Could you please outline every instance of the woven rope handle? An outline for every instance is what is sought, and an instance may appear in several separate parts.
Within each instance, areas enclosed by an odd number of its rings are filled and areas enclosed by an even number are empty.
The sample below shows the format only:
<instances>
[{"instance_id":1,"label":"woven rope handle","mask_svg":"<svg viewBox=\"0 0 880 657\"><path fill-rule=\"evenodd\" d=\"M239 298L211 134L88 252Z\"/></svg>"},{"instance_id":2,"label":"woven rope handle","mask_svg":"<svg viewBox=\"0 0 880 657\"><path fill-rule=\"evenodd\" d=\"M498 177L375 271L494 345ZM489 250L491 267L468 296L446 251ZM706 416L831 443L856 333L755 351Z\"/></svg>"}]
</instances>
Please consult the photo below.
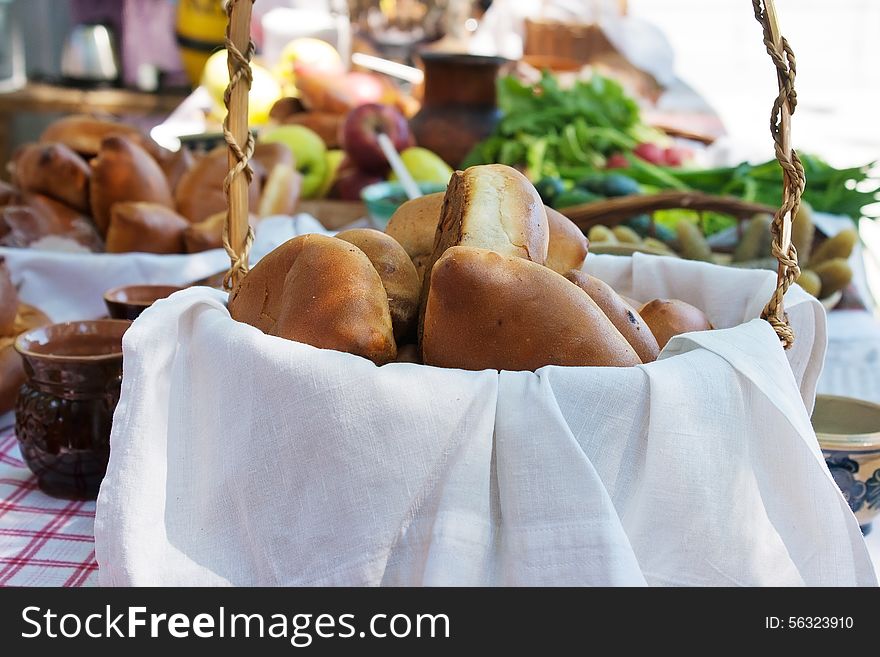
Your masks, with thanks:
<instances>
[{"instance_id":1,"label":"woven rope handle","mask_svg":"<svg viewBox=\"0 0 880 657\"><path fill-rule=\"evenodd\" d=\"M248 258L254 236L249 224L248 188L253 176L250 160L254 150L254 139L248 127L248 95L252 82L250 62L256 48L250 37L250 28L253 0L227 0L226 10L229 18L225 40L230 81L223 97L227 110L223 126L224 137L227 144L229 170L224 181L224 189L227 199L228 210L223 232L223 245L230 258L230 268L224 278L224 289L231 290L248 271Z\"/></svg>"},{"instance_id":2,"label":"woven rope handle","mask_svg":"<svg viewBox=\"0 0 880 657\"><path fill-rule=\"evenodd\" d=\"M794 343L794 335L784 310L783 298L787 290L800 274L795 246L791 242L791 231L792 221L799 208L801 196L805 187L805 176L802 164L797 154L791 147L790 119L796 107L797 99L794 83L796 71L796 61L792 50L786 39L780 33L773 0L752 0L755 17L763 25L764 45L776 68L779 92L773 104L770 123L771 132L775 145L775 155L783 171L783 193L782 204L776 212L771 226L772 240L772 252L779 262L776 288L761 316L771 324L786 350Z\"/></svg>"}]
</instances>

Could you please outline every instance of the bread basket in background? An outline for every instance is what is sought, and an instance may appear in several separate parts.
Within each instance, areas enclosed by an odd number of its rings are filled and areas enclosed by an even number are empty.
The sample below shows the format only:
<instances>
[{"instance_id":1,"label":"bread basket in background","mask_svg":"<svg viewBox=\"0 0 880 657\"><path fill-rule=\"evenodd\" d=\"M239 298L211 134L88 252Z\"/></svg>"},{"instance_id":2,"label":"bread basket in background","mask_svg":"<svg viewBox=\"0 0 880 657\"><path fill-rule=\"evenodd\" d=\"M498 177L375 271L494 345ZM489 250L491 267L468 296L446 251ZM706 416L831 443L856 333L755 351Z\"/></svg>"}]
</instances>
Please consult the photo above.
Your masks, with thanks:
<instances>
[{"instance_id":1,"label":"bread basket in background","mask_svg":"<svg viewBox=\"0 0 880 657\"><path fill-rule=\"evenodd\" d=\"M535 371L468 371L397 362L379 367L360 357L273 337L231 318L221 291L194 287L157 303L141 315L124 337L125 376L113 426L110 464L98 499L95 548L103 585L865 585L876 581L855 519L824 465L809 419L825 348L824 312L818 302L790 284L797 271L796 252L789 246L790 212L797 207L803 180L788 142L792 75L771 2L755 2L755 11L779 71L780 95L774 107L777 153L786 173L784 203L775 220L779 273L738 270L669 258L589 256L584 269L639 302L663 296L681 299L703 309L717 330L675 336L654 363L625 368L548 366ZM231 71L227 133L229 151L228 286L247 273L247 161L252 147L246 127L248 28L252 0L231 0L228 45Z\"/></svg>"}]
</instances>

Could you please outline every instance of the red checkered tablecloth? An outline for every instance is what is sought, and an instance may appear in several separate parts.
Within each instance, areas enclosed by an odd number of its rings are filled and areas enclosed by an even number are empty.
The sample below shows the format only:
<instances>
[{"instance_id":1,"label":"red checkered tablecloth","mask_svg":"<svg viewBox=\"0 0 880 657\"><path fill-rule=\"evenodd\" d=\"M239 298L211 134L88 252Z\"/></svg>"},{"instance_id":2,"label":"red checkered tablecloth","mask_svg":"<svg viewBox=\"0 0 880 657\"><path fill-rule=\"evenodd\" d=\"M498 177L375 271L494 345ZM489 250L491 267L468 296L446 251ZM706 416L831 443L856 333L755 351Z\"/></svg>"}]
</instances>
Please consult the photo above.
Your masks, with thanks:
<instances>
[{"instance_id":1,"label":"red checkered tablecloth","mask_svg":"<svg viewBox=\"0 0 880 657\"><path fill-rule=\"evenodd\" d=\"M94 501L74 501L54 499L39 490L35 478L22 460L13 428L7 425L0 428L0 586L54 586L71 587L97 585L97 565L94 547L94 525L95 505Z\"/></svg>"}]
</instances>

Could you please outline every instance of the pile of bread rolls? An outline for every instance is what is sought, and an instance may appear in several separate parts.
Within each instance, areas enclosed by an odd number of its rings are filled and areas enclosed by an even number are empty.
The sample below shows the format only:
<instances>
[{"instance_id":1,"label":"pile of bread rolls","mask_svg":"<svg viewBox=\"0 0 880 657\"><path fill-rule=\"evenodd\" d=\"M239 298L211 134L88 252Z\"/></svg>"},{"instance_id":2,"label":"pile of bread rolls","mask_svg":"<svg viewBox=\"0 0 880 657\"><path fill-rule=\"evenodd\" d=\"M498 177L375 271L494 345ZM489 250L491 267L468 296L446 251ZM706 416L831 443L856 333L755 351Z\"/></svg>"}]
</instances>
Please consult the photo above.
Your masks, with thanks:
<instances>
[{"instance_id":1,"label":"pile of bread rolls","mask_svg":"<svg viewBox=\"0 0 880 657\"><path fill-rule=\"evenodd\" d=\"M699 309L677 300L655 300L641 306L620 296L606 283L581 271L589 246L582 232L562 214L545 207L530 181L513 168L495 164L472 167L454 174L446 192L415 199L402 205L390 220L385 233L369 229L348 230L333 237L311 234L289 240L259 262L230 294L229 311L234 319L253 325L268 334L365 357L379 365L398 360L459 369L534 370L546 365L589 366L629 366L653 361L673 334L713 328Z\"/></svg>"},{"instance_id":2,"label":"pile of bread rolls","mask_svg":"<svg viewBox=\"0 0 880 657\"><path fill-rule=\"evenodd\" d=\"M136 128L117 122L76 115L52 123L43 133L38 142L19 147L8 166L13 186L0 183L0 245L64 250L118 253L134 251L163 254L190 253L221 247L226 205L222 184L228 168L225 146L198 157L184 148L174 153L164 150ZM253 219L273 214L292 214L298 201L301 179L289 148L279 144L260 144L252 161L255 176L250 187L250 206L256 213Z\"/></svg>"},{"instance_id":3,"label":"pile of bread rolls","mask_svg":"<svg viewBox=\"0 0 880 657\"><path fill-rule=\"evenodd\" d=\"M16 289L12 282L4 261L0 257L0 415L13 409L20 386L26 381L21 357L14 349L13 344L18 335L28 330L50 323L48 317L36 308L20 302Z\"/></svg>"}]
</instances>

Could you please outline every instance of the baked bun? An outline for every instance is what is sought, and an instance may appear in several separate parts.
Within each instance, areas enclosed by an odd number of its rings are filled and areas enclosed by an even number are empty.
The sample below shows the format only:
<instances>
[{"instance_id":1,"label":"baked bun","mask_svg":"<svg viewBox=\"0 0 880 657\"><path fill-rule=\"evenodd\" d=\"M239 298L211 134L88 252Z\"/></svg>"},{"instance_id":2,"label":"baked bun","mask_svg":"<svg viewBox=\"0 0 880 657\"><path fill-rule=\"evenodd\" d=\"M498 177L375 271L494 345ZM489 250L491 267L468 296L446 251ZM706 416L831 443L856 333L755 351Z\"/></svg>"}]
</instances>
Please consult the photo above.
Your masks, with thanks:
<instances>
[{"instance_id":1,"label":"baked bun","mask_svg":"<svg viewBox=\"0 0 880 657\"><path fill-rule=\"evenodd\" d=\"M400 345L408 337L413 336L418 314L419 295L421 286L415 267L403 247L391 237L377 230L363 228L344 231L337 234L337 238L355 245L365 253L379 274L387 294L395 339Z\"/></svg>"},{"instance_id":2,"label":"baked bun","mask_svg":"<svg viewBox=\"0 0 880 657\"><path fill-rule=\"evenodd\" d=\"M549 268L520 257L500 254L489 250L461 246L448 249L434 266L424 320L422 350L424 362L430 365L475 370L535 370L546 365L589 366L627 366L641 364L638 355L592 299L583 290Z\"/></svg>"},{"instance_id":3,"label":"baked bun","mask_svg":"<svg viewBox=\"0 0 880 657\"><path fill-rule=\"evenodd\" d=\"M17 290L13 283L7 266L4 259L0 256L0 336L7 336L12 334L15 324L19 301Z\"/></svg>"},{"instance_id":4,"label":"baked bun","mask_svg":"<svg viewBox=\"0 0 880 657\"><path fill-rule=\"evenodd\" d=\"M215 214L226 210L227 202L223 187L224 179L228 171L227 148L223 145L214 149L198 160L193 168L183 175L175 191L174 196L177 211L191 222L200 222ZM249 208L258 209L261 191L258 174L248 188Z\"/></svg>"},{"instance_id":5,"label":"baked bun","mask_svg":"<svg viewBox=\"0 0 880 657\"><path fill-rule=\"evenodd\" d=\"M92 216L100 233L105 236L109 225L113 205L118 202L142 202L158 204L169 208L173 208L173 200L166 176L152 156L134 142L124 137L110 136L103 141L98 155L92 162L92 177L90 187L90 193Z\"/></svg>"},{"instance_id":6,"label":"baked bun","mask_svg":"<svg viewBox=\"0 0 880 657\"><path fill-rule=\"evenodd\" d=\"M404 202L392 215L386 227L385 232L399 243L406 251L415 266L421 282L426 267L433 251L435 236L445 193L437 192Z\"/></svg>"},{"instance_id":7,"label":"baked bun","mask_svg":"<svg viewBox=\"0 0 880 657\"><path fill-rule=\"evenodd\" d=\"M56 250L103 251L103 242L91 220L75 210L42 194L25 193L20 196L19 205L10 205L0 209L0 235L0 244L19 248L30 247Z\"/></svg>"},{"instance_id":8,"label":"baked bun","mask_svg":"<svg viewBox=\"0 0 880 657\"><path fill-rule=\"evenodd\" d=\"M195 253L223 247L222 236L227 213L223 210L198 223L189 224L184 232L184 240L186 253ZM255 214L249 214L249 225L255 229L259 219Z\"/></svg>"},{"instance_id":9,"label":"baked bun","mask_svg":"<svg viewBox=\"0 0 880 657\"><path fill-rule=\"evenodd\" d=\"M260 142L255 145L254 154L251 161L259 164L262 169L267 172L271 172L277 164L283 164L291 167L295 167L295 159L291 150L283 144L275 142Z\"/></svg>"},{"instance_id":10,"label":"baked bun","mask_svg":"<svg viewBox=\"0 0 880 657\"><path fill-rule=\"evenodd\" d=\"M173 194L183 176L191 169L195 166L196 159L192 152L186 147L181 147L178 151L171 154L159 161L159 164L165 175L168 182L169 188Z\"/></svg>"},{"instance_id":11,"label":"baked bun","mask_svg":"<svg viewBox=\"0 0 880 657\"><path fill-rule=\"evenodd\" d=\"M303 176L291 165L279 162L271 170L264 183L258 209L258 216L263 217L278 215L293 215L299 199Z\"/></svg>"},{"instance_id":12,"label":"baked bun","mask_svg":"<svg viewBox=\"0 0 880 657\"><path fill-rule=\"evenodd\" d=\"M106 249L107 253L138 252L164 254L176 254L184 252L184 232L190 225L188 221L169 208L159 204L139 202L123 202L114 204L111 214L111 219L107 234Z\"/></svg>"},{"instance_id":13,"label":"baked bun","mask_svg":"<svg viewBox=\"0 0 880 657\"><path fill-rule=\"evenodd\" d=\"M645 322L636 310L611 288L607 283L580 270L571 270L566 274L566 278L574 283L588 294L634 349L643 363L653 362L659 354L659 347L657 341Z\"/></svg>"},{"instance_id":14,"label":"baked bun","mask_svg":"<svg viewBox=\"0 0 880 657\"><path fill-rule=\"evenodd\" d=\"M662 350L671 338L682 333L709 330L713 328L705 314L699 309L683 301L675 299L670 300L662 299L655 299L645 304L640 308L639 313L657 340L658 346Z\"/></svg>"},{"instance_id":15,"label":"baked bun","mask_svg":"<svg viewBox=\"0 0 880 657\"><path fill-rule=\"evenodd\" d=\"M396 351L387 296L380 277L368 258L360 249L345 241L317 234L306 234L284 243L259 261L230 295L228 306L232 319L252 325L267 334L298 341L316 347L357 354L382 365L395 359Z\"/></svg>"},{"instance_id":16,"label":"baked bun","mask_svg":"<svg viewBox=\"0 0 880 657\"><path fill-rule=\"evenodd\" d=\"M158 147L139 129L133 126L118 122L100 119L85 115L70 115L53 122L41 134L39 141L44 143L49 142L55 142L63 144L72 150L87 158L93 157L99 153L102 141L106 138L112 136L119 136L124 137L144 148L149 152L158 151Z\"/></svg>"},{"instance_id":17,"label":"baked bun","mask_svg":"<svg viewBox=\"0 0 880 657\"><path fill-rule=\"evenodd\" d=\"M589 250L589 241L578 226L560 212L545 206L549 228L549 242L548 253L545 265L556 272L564 275L571 270L580 270Z\"/></svg>"},{"instance_id":18,"label":"baked bun","mask_svg":"<svg viewBox=\"0 0 880 657\"><path fill-rule=\"evenodd\" d=\"M14 156L11 165L13 182L22 190L44 194L66 204L76 210L85 214L89 214L89 182L91 171L88 165L79 155L63 144L57 143L33 143L21 147Z\"/></svg>"},{"instance_id":19,"label":"baked bun","mask_svg":"<svg viewBox=\"0 0 880 657\"><path fill-rule=\"evenodd\" d=\"M38 309L26 304L19 304L14 329L10 335L0 335L0 415L12 410L15 405L20 387L25 381L25 374L21 356L14 350L14 342L18 335L26 331L51 323L48 317Z\"/></svg>"}]
</instances>

